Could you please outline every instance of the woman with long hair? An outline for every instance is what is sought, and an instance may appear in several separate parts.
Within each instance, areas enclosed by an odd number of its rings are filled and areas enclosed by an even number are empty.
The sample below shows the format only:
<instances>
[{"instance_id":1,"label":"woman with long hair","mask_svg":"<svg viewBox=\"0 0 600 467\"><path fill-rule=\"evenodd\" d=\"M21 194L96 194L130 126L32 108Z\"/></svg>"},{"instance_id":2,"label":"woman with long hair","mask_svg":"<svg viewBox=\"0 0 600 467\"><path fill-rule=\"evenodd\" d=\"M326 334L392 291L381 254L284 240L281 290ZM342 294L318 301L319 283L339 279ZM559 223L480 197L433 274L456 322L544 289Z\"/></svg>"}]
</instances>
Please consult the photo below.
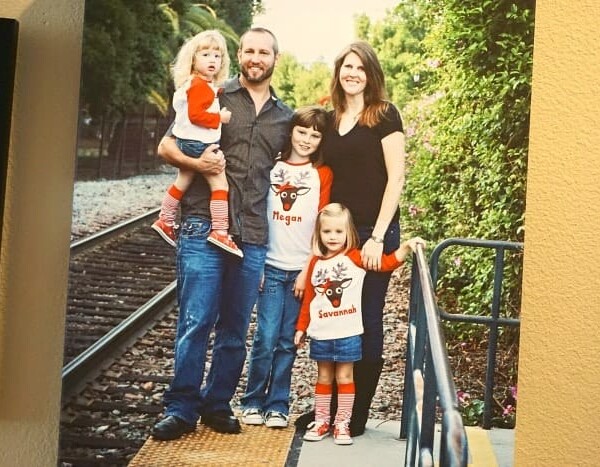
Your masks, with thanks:
<instances>
[{"instance_id":1,"label":"woman with long hair","mask_svg":"<svg viewBox=\"0 0 600 467\"><path fill-rule=\"evenodd\" d=\"M333 77L331 83L332 123L324 138L323 151L325 162L332 169L334 176L330 201L341 203L348 207L354 219L359 236L362 262L367 272L364 280L362 303L364 333L362 337L362 358L354 364L355 397L350 425L351 436L363 435L372 399L375 393L383 366L383 310L391 272L380 272L382 255L392 253L400 245L399 200L403 188L405 172L405 145L402 121L398 109L386 99L384 72L373 48L365 41L356 41L344 48L335 60ZM298 418L298 426L306 426L315 413Z\"/></svg>"}]
</instances>

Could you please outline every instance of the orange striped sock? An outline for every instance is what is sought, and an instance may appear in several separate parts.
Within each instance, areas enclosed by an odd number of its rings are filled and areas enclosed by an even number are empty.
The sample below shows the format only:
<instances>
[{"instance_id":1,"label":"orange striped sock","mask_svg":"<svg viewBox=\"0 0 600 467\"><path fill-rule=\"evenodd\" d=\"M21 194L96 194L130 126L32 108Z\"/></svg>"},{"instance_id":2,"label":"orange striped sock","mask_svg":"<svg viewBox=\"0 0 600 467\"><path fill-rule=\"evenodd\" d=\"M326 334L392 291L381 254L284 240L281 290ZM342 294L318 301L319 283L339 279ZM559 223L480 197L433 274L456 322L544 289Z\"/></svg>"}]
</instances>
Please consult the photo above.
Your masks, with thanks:
<instances>
[{"instance_id":1,"label":"orange striped sock","mask_svg":"<svg viewBox=\"0 0 600 467\"><path fill-rule=\"evenodd\" d=\"M180 190L173 184L167 190L163 198L160 211L159 218L164 221L168 225L174 225L181 198L183 197L184 192Z\"/></svg>"},{"instance_id":2,"label":"orange striped sock","mask_svg":"<svg viewBox=\"0 0 600 467\"><path fill-rule=\"evenodd\" d=\"M315 421L320 422L330 422L330 406L332 395L332 384L328 384L316 383L315 394Z\"/></svg>"},{"instance_id":3,"label":"orange striped sock","mask_svg":"<svg viewBox=\"0 0 600 467\"><path fill-rule=\"evenodd\" d=\"M334 424L341 423L349 423L352 413L352 409L355 397L355 385L353 381L352 383L342 384L338 384L337 388L338 390L338 406Z\"/></svg>"},{"instance_id":4,"label":"orange striped sock","mask_svg":"<svg viewBox=\"0 0 600 467\"><path fill-rule=\"evenodd\" d=\"M228 190L216 190L211 193L209 208L211 213L212 229L227 231L229 227L228 220Z\"/></svg>"}]
</instances>

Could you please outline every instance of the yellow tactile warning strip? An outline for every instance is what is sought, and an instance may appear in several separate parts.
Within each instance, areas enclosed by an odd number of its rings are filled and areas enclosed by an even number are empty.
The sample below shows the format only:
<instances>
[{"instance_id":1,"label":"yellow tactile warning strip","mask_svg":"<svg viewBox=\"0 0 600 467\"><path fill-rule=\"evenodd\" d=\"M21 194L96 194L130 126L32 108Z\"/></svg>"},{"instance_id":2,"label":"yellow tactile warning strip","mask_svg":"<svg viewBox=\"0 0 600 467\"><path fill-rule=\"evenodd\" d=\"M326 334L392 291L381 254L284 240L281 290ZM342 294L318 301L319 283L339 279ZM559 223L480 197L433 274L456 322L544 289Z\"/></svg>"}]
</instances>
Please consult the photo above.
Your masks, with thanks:
<instances>
[{"instance_id":1,"label":"yellow tactile warning strip","mask_svg":"<svg viewBox=\"0 0 600 467\"><path fill-rule=\"evenodd\" d=\"M296 430L291 422L287 428L278 429L268 428L264 426L242 426L242 434L220 434L199 423L196 431L185 435L175 441L159 441L149 438L129 464L129 467L177 467L200 466L206 467L215 466L266 466L281 467L285 465L286 459Z\"/></svg>"},{"instance_id":2,"label":"yellow tactile warning strip","mask_svg":"<svg viewBox=\"0 0 600 467\"><path fill-rule=\"evenodd\" d=\"M491 442L488 435L488 431L477 427L466 426L465 429L467 435L470 454L470 457L468 465L470 467L497 467L498 465Z\"/></svg>"}]
</instances>

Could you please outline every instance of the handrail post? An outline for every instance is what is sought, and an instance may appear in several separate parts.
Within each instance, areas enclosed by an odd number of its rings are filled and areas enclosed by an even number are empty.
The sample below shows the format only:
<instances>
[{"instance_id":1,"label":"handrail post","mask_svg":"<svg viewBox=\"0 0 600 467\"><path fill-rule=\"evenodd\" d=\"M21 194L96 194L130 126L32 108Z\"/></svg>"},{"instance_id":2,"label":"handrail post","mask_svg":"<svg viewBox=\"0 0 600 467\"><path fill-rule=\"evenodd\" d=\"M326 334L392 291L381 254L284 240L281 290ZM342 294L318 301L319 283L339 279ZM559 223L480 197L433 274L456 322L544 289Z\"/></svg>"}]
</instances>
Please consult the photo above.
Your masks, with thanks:
<instances>
[{"instance_id":1,"label":"handrail post","mask_svg":"<svg viewBox=\"0 0 600 467\"><path fill-rule=\"evenodd\" d=\"M490 316L469 315L456 313L449 313L439 309L440 319L455 322L482 324L489 327L489 339L488 344L484 396L484 406L482 420L482 427L489 430L492 425L492 414L494 379L496 364L496 358L499 330L499 326L520 326L519 319L504 317L500 317L500 312L502 297L502 286L505 262L504 258L506 250L519 250L523 248L522 243L464 238L448 238L436 245L431 255L430 262L430 269L435 292L437 285L440 255L447 248L451 246L459 246L495 249L493 295Z\"/></svg>"},{"instance_id":2,"label":"handrail post","mask_svg":"<svg viewBox=\"0 0 600 467\"><path fill-rule=\"evenodd\" d=\"M491 429L492 425L492 405L494 381L494 377L496 365L496 359L498 336L498 320L500 313L501 294L502 290L502 284L504 273L504 248L496 248L494 279L494 286L491 312L492 318L490 323L489 340L487 355L486 378L484 396L484 407L482 427L485 429Z\"/></svg>"},{"instance_id":3,"label":"handrail post","mask_svg":"<svg viewBox=\"0 0 600 467\"><path fill-rule=\"evenodd\" d=\"M418 267L416 259L413 259L411 274L411 284L409 292L408 326L407 339L407 345L404 382L403 395L403 409L401 414L400 439L406 439L410 421L410 414L408 410L404 410L404 407L411 407L415 402L413 387L413 379L412 348L414 343L411 337L411 323L416 326L416 318L418 310L418 297L421 292L418 277Z\"/></svg>"}]
</instances>

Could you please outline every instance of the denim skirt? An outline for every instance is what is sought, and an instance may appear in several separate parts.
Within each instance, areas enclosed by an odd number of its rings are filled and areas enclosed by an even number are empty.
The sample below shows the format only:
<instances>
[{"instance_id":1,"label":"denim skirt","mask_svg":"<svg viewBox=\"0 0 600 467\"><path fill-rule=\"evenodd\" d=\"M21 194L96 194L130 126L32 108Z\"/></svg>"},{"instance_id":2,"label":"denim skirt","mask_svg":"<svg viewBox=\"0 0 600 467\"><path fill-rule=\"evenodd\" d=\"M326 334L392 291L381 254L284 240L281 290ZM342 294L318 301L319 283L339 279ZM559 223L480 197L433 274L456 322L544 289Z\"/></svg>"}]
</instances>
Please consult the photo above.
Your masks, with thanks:
<instances>
[{"instance_id":1,"label":"denim skirt","mask_svg":"<svg viewBox=\"0 0 600 467\"><path fill-rule=\"evenodd\" d=\"M354 362L362 359L362 337L359 335L336 339L317 340L315 339L310 339L310 358L316 361Z\"/></svg>"}]
</instances>

